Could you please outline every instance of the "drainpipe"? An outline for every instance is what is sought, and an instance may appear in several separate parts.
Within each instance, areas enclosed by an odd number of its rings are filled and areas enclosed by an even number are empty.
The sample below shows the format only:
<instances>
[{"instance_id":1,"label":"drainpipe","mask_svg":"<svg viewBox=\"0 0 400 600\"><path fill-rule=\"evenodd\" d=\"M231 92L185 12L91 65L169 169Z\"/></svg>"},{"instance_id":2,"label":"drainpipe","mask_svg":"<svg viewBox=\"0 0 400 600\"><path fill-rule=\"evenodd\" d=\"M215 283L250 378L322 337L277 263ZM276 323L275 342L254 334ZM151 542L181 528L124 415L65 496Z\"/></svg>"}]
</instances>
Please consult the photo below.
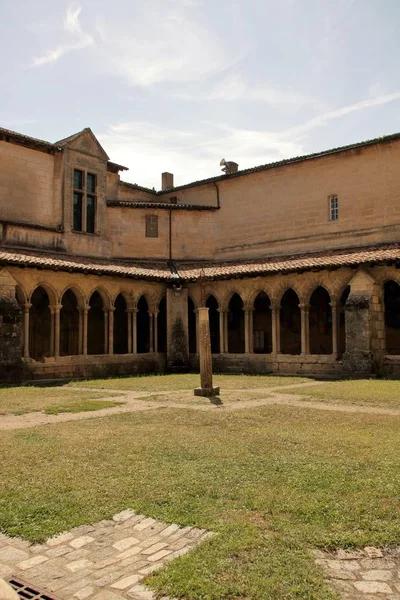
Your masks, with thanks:
<instances>
[{"instance_id":1,"label":"drainpipe","mask_svg":"<svg viewBox=\"0 0 400 600\"><path fill-rule=\"evenodd\" d=\"M217 197L217 208L220 208L220 203L219 188L216 182L212 182L216 189Z\"/></svg>"}]
</instances>

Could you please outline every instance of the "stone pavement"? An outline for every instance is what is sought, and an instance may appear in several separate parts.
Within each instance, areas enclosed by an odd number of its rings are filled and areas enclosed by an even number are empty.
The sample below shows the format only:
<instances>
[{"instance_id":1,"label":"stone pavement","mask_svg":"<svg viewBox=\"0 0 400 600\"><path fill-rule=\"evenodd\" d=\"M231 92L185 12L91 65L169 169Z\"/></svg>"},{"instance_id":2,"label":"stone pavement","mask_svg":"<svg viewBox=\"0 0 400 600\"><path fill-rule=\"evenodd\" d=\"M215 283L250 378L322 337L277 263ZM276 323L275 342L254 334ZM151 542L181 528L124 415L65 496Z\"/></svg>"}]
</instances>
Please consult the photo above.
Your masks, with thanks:
<instances>
[{"instance_id":1,"label":"stone pavement","mask_svg":"<svg viewBox=\"0 0 400 600\"><path fill-rule=\"evenodd\" d=\"M351 551L339 550L331 553L319 551L315 551L316 563L323 568L326 576L326 581L335 588L344 600L400 600L400 548L394 550L371 547L367 547L362 550L355 550Z\"/></svg>"},{"instance_id":2,"label":"stone pavement","mask_svg":"<svg viewBox=\"0 0 400 600\"><path fill-rule=\"evenodd\" d=\"M47 540L44 544L31 546L25 541L0 534L0 577L9 580L12 576L21 578L32 586L37 586L41 591L54 592L58 598L68 600L120 600L128 598L132 600L154 600L154 594L140 582L151 573L173 559L183 555L202 541L214 534L205 530L188 527L183 528L175 524L170 525L138 514L130 510L126 510L114 516L112 520L104 520L94 525L82 526Z\"/></svg>"}]
</instances>

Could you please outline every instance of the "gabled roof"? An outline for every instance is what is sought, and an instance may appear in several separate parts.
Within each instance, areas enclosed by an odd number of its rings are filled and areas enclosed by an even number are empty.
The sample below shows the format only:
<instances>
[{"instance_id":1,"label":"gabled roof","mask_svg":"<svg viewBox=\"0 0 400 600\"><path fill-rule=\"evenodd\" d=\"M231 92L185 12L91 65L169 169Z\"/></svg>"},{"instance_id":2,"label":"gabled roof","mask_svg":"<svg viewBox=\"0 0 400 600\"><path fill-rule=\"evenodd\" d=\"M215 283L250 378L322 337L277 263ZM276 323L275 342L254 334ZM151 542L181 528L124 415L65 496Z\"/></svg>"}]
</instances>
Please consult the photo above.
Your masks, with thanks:
<instances>
[{"instance_id":1,"label":"gabled roof","mask_svg":"<svg viewBox=\"0 0 400 600\"><path fill-rule=\"evenodd\" d=\"M32 148L44 152L54 154L58 150L57 146L49 142L39 139L24 135L14 131L4 128L0 128L0 140L17 144Z\"/></svg>"},{"instance_id":2,"label":"gabled roof","mask_svg":"<svg viewBox=\"0 0 400 600\"><path fill-rule=\"evenodd\" d=\"M55 143L56 147L63 148L69 146L73 144L73 142L78 141L82 136L89 135L104 157L108 162L109 157L90 128L87 127L82 130Z\"/></svg>"}]
</instances>

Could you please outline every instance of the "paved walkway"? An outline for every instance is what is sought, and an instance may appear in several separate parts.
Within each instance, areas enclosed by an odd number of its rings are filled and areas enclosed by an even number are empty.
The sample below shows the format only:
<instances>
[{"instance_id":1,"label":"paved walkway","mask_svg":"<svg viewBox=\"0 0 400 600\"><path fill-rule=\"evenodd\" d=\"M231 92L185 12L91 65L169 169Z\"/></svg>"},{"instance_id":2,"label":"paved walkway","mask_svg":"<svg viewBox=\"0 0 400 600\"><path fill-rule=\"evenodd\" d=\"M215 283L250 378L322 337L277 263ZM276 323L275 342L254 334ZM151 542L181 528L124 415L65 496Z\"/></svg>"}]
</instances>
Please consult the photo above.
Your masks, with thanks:
<instances>
[{"instance_id":1,"label":"paved walkway","mask_svg":"<svg viewBox=\"0 0 400 600\"><path fill-rule=\"evenodd\" d=\"M316 563L324 569L327 580L340 594L344 600L400 600L400 548L395 550L388 550L371 547L367 547L362 550L349 551L339 550L331 553L316 551Z\"/></svg>"},{"instance_id":2,"label":"paved walkway","mask_svg":"<svg viewBox=\"0 0 400 600\"><path fill-rule=\"evenodd\" d=\"M204 530L188 527L182 528L175 524L169 525L127 510L114 516L112 520L102 521L92 526L82 526L52 538L42 545L30 546L28 542L17 538L11 538L0 534L0 577L9 580L12 576L21 578L32 586L38 586L42 591L53 592L61 599L92 600L154 600L154 594L140 582L153 571L160 568L171 560L182 555L213 534Z\"/></svg>"}]
</instances>

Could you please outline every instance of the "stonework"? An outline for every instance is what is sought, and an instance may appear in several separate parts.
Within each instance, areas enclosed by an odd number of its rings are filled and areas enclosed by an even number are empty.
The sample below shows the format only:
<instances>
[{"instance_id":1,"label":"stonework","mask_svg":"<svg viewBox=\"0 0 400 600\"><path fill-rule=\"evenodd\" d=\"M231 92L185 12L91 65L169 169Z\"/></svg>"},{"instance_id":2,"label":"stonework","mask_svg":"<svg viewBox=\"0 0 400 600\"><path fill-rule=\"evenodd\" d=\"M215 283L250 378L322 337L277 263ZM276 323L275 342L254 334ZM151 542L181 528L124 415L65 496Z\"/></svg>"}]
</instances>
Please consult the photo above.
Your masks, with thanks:
<instances>
[{"instance_id":1,"label":"stonework","mask_svg":"<svg viewBox=\"0 0 400 600\"><path fill-rule=\"evenodd\" d=\"M228 371L298 373L326 376L375 375L400 376L400 246L400 209L398 204L400 141L399 134L326 152L174 187L172 174L164 173L163 187L159 192L121 181L119 173L127 168L112 162L89 128L54 144L0 129L0 379L104 376L199 367L201 287L199 273L204 272L214 368ZM74 222L75 172L94 181L96 202L93 232ZM155 216L159 227L155 237L146 237L146 217ZM328 200L333 193L338 199L338 220L329 219ZM86 187L77 198L86 203ZM86 212L81 208L82 223L86 224Z\"/></svg>"}]
</instances>

